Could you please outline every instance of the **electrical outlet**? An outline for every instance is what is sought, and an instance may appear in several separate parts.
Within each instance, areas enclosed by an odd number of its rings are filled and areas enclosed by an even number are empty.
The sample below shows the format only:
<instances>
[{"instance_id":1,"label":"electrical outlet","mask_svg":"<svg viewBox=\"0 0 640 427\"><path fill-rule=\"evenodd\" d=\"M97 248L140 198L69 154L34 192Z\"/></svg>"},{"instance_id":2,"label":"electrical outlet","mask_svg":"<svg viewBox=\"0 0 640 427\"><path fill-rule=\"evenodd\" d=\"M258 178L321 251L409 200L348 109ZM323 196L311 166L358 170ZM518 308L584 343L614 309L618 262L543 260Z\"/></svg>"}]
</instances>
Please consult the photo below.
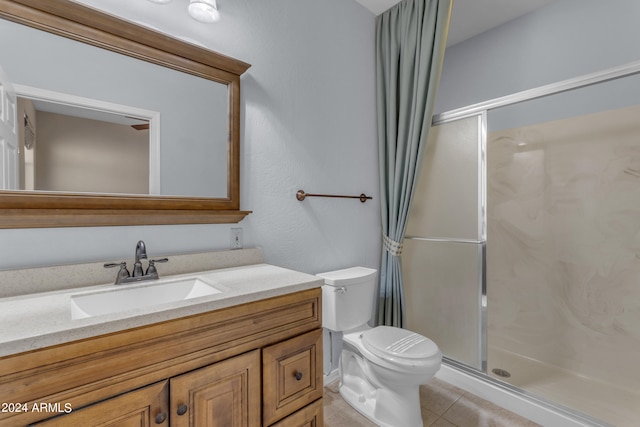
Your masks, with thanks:
<instances>
[{"instance_id":1,"label":"electrical outlet","mask_svg":"<svg viewBox=\"0 0 640 427\"><path fill-rule=\"evenodd\" d=\"M231 228L230 231L231 231L230 238L230 248L233 249L241 249L243 246L243 237L242 230L244 230L240 227L235 227L237 228Z\"/></svg>"}]
</instances>

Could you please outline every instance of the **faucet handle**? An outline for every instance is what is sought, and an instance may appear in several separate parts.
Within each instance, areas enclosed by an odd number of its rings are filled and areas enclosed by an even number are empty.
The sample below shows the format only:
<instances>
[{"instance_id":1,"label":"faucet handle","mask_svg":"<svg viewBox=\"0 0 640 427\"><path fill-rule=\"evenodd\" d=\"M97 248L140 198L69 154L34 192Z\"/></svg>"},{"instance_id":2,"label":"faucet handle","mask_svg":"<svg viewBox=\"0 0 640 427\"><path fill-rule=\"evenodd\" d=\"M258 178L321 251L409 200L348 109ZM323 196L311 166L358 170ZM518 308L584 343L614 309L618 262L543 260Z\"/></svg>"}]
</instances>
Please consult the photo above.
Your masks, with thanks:
<instances>
[{"instance_id":1,"label":"faucet handle","mask_svg":"<svg viewBox=\"0 0 640 427\"><path fill-rule=\"evenodd\" d=\"M120 271L119 269L115 282L115 284L120 284L122 280L130 277L130 274L126 266L126 262L123 262L119 263L110 263L104 264L104 267L107 268L120 267Z\"/></svg>"},{"instance_id":2,"label":"faucet handle","mask_svg":"<svg viewBox=\"0 0 640 427\"><path fill-rule=\"evenodd\" d=\"M116 263L108 263L104 264L104 267L107 268L119 267L127 269L126 268L126 262L122 261L124 262Z\"/></svg>"},{"instance_id":3,"label":"faucet handle","mask_svg":"<svg viewBox=\"0 0 640 427\"><path fill-rule=\"evenodd\" d=\"M155 277L153 278L158 278L158 275L157 270L155 266L155 262L160 263L168 262L170 260L167 258L163 258L159 259L149 260L149 264L147 269L145 273L145 277L151 275Z\"/></svg>"}]
</instances>

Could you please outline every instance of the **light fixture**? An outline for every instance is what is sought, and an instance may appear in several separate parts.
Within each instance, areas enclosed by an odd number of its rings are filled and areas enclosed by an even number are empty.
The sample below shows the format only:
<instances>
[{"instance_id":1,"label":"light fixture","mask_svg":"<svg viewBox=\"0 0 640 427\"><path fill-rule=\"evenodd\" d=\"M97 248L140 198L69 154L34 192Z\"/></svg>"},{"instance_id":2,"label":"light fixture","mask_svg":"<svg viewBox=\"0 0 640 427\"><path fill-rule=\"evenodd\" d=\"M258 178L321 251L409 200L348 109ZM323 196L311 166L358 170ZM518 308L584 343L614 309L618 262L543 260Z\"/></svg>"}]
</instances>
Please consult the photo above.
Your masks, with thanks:
<instances>
[{"instance_id":1,"label":"light fixture","mask_svg":"<svg viewBox=\"0 0 640 427\"><path fill-rule=\"evenodd\" d=\"M190 0L190 3L188 7L188 12L191 17L196 20L205 23L211 23L219 20L220 16L218 9L216 0ZM168 4L173 0L147 0L153 3L160 4Z\"/></svg>"},{"instance_id":2,"label":"light fixture","mask_svg":"<svg viewBox=\"0 0 640 427\"><path fill-rule=\"evenodd\" d=\"M220 15L217 6L216 0L190 0L190 3L188 7L188 11L191 17L198 21L206 23L211 23L219 20Z\"/></svg>"}]
</instances>

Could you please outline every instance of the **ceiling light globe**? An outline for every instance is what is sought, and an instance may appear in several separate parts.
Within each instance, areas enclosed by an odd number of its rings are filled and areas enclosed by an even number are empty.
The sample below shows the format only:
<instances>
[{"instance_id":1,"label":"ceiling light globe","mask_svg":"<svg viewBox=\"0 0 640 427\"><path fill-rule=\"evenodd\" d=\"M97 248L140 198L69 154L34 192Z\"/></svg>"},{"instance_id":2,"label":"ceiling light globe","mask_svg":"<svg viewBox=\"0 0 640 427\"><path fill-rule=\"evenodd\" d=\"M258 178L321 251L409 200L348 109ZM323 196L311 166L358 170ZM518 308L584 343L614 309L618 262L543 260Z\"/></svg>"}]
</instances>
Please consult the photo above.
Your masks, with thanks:
<instances>
[{"instance_id":1,"label":"ceiling light globe","mask_svg":"<svg viewBox=\"0 0 640 427\"><path fill-rule=\"evenodd\" d=\"M190 0L188 11L191 17L198 21L205 23L211 23L219 20L220 17L216 2L215 0Z\"/></svg>"}]
</instances>

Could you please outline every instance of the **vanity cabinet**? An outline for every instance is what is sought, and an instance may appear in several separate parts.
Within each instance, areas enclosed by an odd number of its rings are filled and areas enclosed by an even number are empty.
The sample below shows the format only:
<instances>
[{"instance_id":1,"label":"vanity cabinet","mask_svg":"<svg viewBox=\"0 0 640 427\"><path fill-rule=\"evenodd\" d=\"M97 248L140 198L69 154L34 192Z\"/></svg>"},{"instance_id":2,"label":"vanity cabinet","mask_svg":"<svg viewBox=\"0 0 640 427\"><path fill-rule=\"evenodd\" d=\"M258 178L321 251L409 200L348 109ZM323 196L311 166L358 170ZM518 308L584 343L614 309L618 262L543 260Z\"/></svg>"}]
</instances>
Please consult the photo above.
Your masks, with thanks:
<instances>
[{"instance_id":1,"label":"vanity cabinet","mask_svg":"<svg viewBox=\"0 0 640 427\"><path fill-rule=\"evenodd\" d=\"M322 426L322 358L321 291L316 288L106 335L0 358L0 402L24 402L26 411L0 414L0 425L20 426L33 424L39 426L169 426L173 427L246 426ZM49 406L43 411L30 410L41 403Z\"/></svg>"}]
</instances>

